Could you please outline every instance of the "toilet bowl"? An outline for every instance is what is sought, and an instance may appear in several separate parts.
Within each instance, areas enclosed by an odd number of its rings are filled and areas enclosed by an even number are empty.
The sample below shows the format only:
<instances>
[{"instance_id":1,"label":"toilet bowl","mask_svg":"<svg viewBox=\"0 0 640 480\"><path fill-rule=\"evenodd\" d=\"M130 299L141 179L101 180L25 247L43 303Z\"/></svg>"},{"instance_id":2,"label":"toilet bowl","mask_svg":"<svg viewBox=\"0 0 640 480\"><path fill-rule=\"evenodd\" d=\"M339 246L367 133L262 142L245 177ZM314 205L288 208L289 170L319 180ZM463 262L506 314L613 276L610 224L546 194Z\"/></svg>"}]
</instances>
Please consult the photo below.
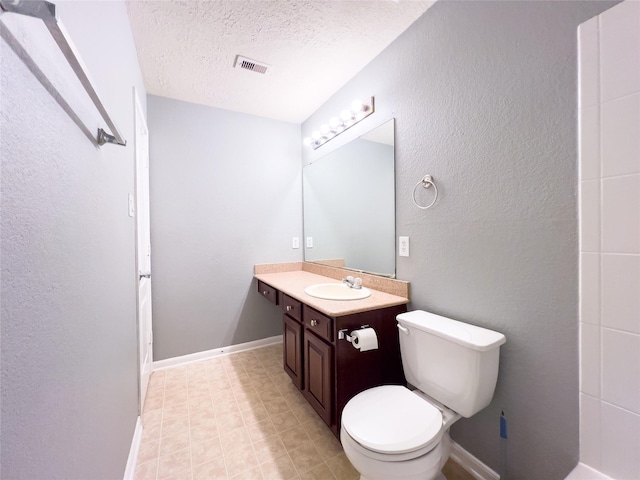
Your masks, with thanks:
<instances>
[{"instance_id":1,"label":"toilet bowl","mask_svg":"<svg viewBox=\"0 0 640 480\"><path fill-rule=\"evenodd\" d=\"M340 438L346 455L354 467L361 475L361 480L429 480L437 478L450 453L450 440L447 428L459 417L452 412L440 409L418 392L412 391L402 386L389 385L369 389L355 396L347 405L343 411Z\"/></svg>"},{"instance_id":2,"label":"toilet bowl","mask_svg":"<svg viewBox=\"0 0 640 480\"><path fill-rule=\"evenodd\" d=\"M340 437L345 454L360 475L360 480L432 480L443 477L441 471L451 452L449 427L461 417L469 417L488 406L494 393L498 372L499 348L507 339L500 333L422 311L414 311L397 315L402 363L406 378L415 390L397 385L378 386L361 392L348 401L342 412Z\"/></svg>"}]
</instances>

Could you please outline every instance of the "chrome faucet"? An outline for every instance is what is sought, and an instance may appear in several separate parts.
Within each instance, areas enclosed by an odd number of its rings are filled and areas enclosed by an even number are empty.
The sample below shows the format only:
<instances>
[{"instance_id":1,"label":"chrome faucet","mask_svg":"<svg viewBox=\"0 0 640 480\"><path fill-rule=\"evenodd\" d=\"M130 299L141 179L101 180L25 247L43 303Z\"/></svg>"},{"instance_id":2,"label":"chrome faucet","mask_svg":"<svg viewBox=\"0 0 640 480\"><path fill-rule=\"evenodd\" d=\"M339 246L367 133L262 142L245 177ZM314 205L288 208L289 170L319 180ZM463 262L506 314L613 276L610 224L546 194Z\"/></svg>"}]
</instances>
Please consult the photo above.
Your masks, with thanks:
<instances>
[{"instance_id":1,"label":"chrome faucet","mask_svg":"<svg viewBox=\"0 0 640 480\"><path fill-rule=\"evenodd\" d=\"M358 277L354 278L353 276L347 276L342 280L349 288L360 289L362 288L362 279Z\"/></svg>"}]
</instances>

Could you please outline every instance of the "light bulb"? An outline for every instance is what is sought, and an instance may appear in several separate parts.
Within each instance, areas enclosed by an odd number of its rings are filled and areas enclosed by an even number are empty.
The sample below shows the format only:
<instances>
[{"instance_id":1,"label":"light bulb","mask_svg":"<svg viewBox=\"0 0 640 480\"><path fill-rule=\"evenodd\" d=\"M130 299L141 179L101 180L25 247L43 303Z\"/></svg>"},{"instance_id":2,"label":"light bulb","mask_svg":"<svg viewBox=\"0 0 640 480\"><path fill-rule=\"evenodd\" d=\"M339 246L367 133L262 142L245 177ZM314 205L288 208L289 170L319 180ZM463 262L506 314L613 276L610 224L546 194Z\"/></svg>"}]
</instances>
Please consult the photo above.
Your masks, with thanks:
<instances>
[{"instance_id":1,"label":"light bulb","mask_svg":"<svg viewBox=\"0 0 640 480\"><path fill-rule=\"evenodd\" d=\"M310 137L306 137L303 141L303 144L308 147L309 146L311 146L312 140Z\"/></svg>"},{"instance_id":2,"label":"light bulb","mask_svg":"<svg viewBox=\"0 0 640 480\"><path fill-rule=\"evenodd\" d=\"M330 130L329 125L325 124L323 124L322 126L321 124L320 130L321 134L326 137L329 134Z\"/></svg>"},{"instance_id":3,"label":"light bulb","mask_svg":"<svg viewBox=\"0 0 640 480\"><path fill-rule=\"evenodd\" d=\"M341 117L344 122L348 122L348 121L352 120L353 116L352 112L346 109L341 112Z\"/></svg>"},{"instance_id":4,"label":"light bulb","mask_svg":"<svg viewBox=\"0 0 640 480\"><path fill-rule=\"evenodd\" d=\"M337 131L342 125L340 119L337 117L332 117L329 122L329 127L330 127L332 131Z\"/></svg>"},{"instance_id":5,"label":"light bulb","mask_svg":"<svg viewBox=\"0 0 640 480\"><path fill-rule=\"evenodd\" d=\"M312 134L312 139L317 141L318 140L321 138L321 133L318 131L314 131Z\"/></svg>"},{"instance_id":6,"label":"light bulb","mask_svg":"<svg viewBox=\"0 0 640 480\"><path fill-rule=\"evenodd\" d=\"M351 111L354 113L356 113L364 111L364 106L362 101L358 99L358 100L353 101L351 105Z\"/></svg>"}]
</instances>

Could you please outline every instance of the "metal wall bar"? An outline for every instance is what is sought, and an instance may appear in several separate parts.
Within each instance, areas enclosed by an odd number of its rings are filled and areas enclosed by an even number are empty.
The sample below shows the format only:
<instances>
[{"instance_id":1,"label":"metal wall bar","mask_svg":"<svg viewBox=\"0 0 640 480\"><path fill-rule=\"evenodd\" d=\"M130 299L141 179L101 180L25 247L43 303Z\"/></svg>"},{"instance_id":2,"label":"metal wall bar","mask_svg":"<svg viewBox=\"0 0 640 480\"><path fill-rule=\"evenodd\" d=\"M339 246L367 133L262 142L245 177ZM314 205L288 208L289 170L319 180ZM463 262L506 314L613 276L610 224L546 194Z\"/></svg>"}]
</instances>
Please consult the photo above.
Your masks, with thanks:
<instances>
[{"instance_id":1,"label":"metal wall bar","mask_svg":"<svg viewBox=\"0 0 640 480\"><path fill-rule=\"evenodd\" d=\"M43 0L0 0L0 15L7 13L13 13L38 18L42 20L96 107L112 133L111 135L101 128L98 129L97 140L98 145L109 143L125 146L126 142L115 125L105 108L90 78L87 70L75 46L61 21L57 17L56 4Z\"/></svg>"}]
</instances>

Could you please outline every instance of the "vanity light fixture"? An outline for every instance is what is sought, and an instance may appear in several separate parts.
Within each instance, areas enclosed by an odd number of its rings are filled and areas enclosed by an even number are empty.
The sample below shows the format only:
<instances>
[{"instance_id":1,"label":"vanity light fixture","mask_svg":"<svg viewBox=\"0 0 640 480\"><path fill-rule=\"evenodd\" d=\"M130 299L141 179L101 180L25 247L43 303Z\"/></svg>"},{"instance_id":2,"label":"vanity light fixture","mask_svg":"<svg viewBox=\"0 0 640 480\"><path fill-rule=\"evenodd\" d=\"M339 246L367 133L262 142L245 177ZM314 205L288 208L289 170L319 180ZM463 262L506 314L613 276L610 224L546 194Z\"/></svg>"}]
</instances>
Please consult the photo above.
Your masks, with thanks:
<instances>
[{"instance_id":1,"label":"vanity light fixture","mask_svg":"<svg viewBox=\"0 0 640 480\"><path fill-rule=\"evenodd\" d=\"M305 146L310 146L315 150L325 143L359 122L374 112L374 97L371 97L369 102L365 103L359 100L353 102L350 109L346 109L342 111L339 117L334 117L329 120L328 124L323 124L319 130L313 132L310 137L305 138L303 142Z\"/></svg>"}]
</instances>

